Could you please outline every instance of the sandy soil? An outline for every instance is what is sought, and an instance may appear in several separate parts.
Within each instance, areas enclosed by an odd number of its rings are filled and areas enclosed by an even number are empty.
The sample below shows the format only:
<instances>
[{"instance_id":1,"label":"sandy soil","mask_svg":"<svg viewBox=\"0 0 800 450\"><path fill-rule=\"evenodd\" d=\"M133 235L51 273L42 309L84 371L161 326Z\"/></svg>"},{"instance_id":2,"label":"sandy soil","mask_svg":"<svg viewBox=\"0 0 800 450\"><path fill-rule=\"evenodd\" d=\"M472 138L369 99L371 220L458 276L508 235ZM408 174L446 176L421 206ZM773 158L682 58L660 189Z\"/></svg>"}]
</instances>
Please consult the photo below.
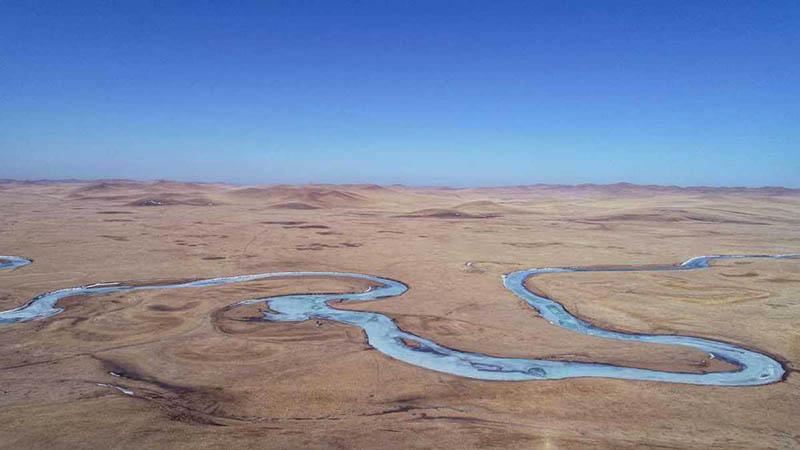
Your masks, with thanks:
<instances>
[{"instance_id":1,"label":"sandy soil","mask_svg":"<svg viewBox=\"0 0 800 450\"><path fill-rule=\"evenodd\" d=\"M539 276L528 282L582 317L607 327L629 331L707 336L762 350L782 359L792 371L784 382L760 387L722 388L598 379L533 382L485 382L436 373L395 361L368 347L360 329L327 322L268 324L237 320L259 314L257 306L227 311L223 307L248 298L299 292L341 292L365 289L362 280L280 279L228 286L65 299L65 313L47 320L0 327L0 448L573 448L799 448L800 383L794 371L800 358L800 261L726 261L709 270L678 273L588 273ZM528 267L678 263L692 256L713 253L780 253L800 251L800 192L778 189L685 189L623 185L566 188L542 186L497 189L455 189L324 185L247 187L196 183L107 181L94 183L0 183L0 254L33 258L33 265L0 273L0 308L9 309L44 291L95 282L173 280L292 270L331 270L369 273L405 281L411 288L404 296L346 308L383 312L407 330L452 347L491 354L592 361L680 371L724 370L730 367L694 350L592 339L553 327L502 286L501 274ZM133 396L99 383L133 390Z\"/></svg>"}]
</instances>

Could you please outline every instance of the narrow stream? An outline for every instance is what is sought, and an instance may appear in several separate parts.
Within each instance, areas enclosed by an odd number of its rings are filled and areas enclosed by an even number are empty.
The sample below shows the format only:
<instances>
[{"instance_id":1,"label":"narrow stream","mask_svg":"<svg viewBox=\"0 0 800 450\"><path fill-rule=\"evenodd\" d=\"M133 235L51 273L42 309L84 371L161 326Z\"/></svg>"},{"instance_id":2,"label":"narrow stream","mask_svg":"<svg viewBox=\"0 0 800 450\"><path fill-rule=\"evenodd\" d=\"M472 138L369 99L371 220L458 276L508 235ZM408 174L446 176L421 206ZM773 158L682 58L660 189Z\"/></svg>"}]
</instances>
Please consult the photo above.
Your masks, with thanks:
<instances>
[{"instance_id":1,"label":"narrow stream","mask_svg":"<svg viewBox=\"0 0 800 450\"><path fill-rule=\"evenodd\" d=\"M0 256L0 270L10 270L27 265L32 263L32 260L25 258L13 256Z\"/></svg>"}]
</instances>

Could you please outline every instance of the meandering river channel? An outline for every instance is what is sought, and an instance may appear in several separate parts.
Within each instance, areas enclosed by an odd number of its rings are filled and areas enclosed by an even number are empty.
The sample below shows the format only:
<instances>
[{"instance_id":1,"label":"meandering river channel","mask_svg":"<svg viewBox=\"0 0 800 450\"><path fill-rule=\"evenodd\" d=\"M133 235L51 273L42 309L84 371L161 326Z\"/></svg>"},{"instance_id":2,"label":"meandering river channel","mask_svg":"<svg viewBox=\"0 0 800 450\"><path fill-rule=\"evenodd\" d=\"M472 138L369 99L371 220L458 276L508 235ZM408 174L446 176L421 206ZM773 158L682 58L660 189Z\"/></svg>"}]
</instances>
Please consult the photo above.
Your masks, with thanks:
<instances>
[{"instance_id":1,"label":"meandering river channel","mask_svg":"<svg viewBox=\"0 0 800 450\"><path fill-rule=\"evenodd\" d=\"M735 371L704 373L680 373L584 362L502 357L456 350L402 330L387 316L378 313L335 309L329 302L361 302L399 296L409 289L402 282L371 275L337 272L280 272L207 279L180 283L131 286L117 283L101 283L57 290L39 295L17 308L0 312L0 325L45 319L63 312L57 305L60 299L76 295L101 294L129 291L217 286L273 278L300 277L332 277L364 279L379 285L361 293L297 294L252 299L229 305L228 309L260 303L266 304L271 312L263 312L263 321L297 322L313 319L334 321L359 327L365 331L369 345L392 358L427 369L475 379L508 381L547 380L581 377L597 377L722 386L751 386L777 382L783 379L785 370L781 363L770 356L732 344L705 338L676 335L653 335L617 332L600 328L571 314L559 303L546 297L535 294L526 288L524 283L527 278L541 274L579 272L630 272L692 270L707 268L712 260L738 258L800 259L800 254L777 255L719 255L694 257L679 265L580 268L575 267L541 268L514 272L503 277L504 286L533 307L541 316L552 324L582 334L611 339L692 347L737 366ZM10 256L0 256L0 269L15 269L31 263L28 259Z\"/></svg>"}]
</instances>

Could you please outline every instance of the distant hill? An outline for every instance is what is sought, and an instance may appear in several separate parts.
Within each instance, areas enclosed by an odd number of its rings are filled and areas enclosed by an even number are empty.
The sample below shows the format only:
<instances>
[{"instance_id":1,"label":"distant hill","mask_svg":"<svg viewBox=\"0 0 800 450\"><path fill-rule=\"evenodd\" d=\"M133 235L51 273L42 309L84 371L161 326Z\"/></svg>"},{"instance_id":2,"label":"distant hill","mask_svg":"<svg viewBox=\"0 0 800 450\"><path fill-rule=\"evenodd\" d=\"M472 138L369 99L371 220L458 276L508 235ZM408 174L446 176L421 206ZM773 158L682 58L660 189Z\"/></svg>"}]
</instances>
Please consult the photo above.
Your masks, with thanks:
<instances>
[{"instance_id":1,"label":"distant hill","mask_svg":"<svg viewBox=\"0 0 800 450\"><path fill-rule=\"evenodd\" d=\"M519 211L512 207L488 200L482 200L478 201L473 201L460 204L454 207L453 209L462 212L477 214L487 214L514 213Z\"/></svg>"},{"instance_id":2,"label":"distant hill","mask_svg":"<svg viewBox=\"0 0 800 450\"><path fill-rule=\"evenodd\" d=\"M495 213L491 214L475 214L462 211L457 209L437 208L432 208L430 209L425 209L411 212L397 216L398 217L413 218L430 218L453 219L478 219L498 217L501 215Z\"/></svg>"},{"instance_id":3,"label":"distant hill","mask_svg":"<svg viewBox=\"0 0 800 450\"><path fill-rule=\"evenodd\" d=\"M287 186L250 187L232 190L224 194L238 200L244 200L265 203L277 208L302 209L314 209L363 206L371 202L368 198L349 189L343 189L315 186Z\"/></svg>"}]
</instances>

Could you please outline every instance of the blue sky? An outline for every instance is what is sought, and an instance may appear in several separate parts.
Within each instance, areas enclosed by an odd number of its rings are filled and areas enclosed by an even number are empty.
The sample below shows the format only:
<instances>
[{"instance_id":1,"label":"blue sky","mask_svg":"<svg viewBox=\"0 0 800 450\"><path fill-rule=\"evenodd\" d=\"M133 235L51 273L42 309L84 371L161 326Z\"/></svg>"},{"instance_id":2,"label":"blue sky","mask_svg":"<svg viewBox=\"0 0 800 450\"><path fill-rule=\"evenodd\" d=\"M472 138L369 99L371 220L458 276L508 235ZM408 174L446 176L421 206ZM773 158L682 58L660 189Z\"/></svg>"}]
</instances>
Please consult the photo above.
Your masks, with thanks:
<instances>
[{"instance_id":1,"label":"blue sky","mask_svg":"<svg viewBox=\"0 0 800 450\"><path fill-rule=\"evenodd\" d=\"M0 178L161 178L248 183L362 182L428 185L508 185L542 183L627 182L688 185L800 185L800 1L657 1L447 2L439 1L291 2L66 1L0 1Z\"/></svg>"}]
</instances>

